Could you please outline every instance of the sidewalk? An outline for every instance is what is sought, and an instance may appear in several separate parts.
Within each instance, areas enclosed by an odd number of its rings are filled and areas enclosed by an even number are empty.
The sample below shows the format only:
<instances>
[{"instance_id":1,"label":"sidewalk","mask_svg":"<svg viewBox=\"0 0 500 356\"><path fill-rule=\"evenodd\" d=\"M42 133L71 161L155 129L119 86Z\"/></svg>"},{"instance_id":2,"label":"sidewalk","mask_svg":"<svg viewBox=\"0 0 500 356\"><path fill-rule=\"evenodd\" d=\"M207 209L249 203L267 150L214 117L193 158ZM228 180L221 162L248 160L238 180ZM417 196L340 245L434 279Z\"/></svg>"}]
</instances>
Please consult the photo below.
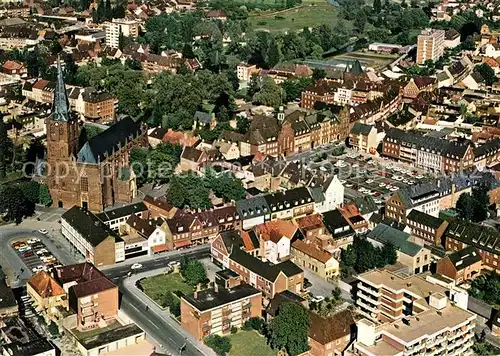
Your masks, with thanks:
<instances>
[{"instance_id":1,"label":"sidewalk","mask_svg":"<svg viewBox=\"0 0 500 356\"><path fill-rule=\"evenodd\" d=\"M152 270L136 274L123 280L123 284L124 288L138 299L153 312L162 319L162 321L168 325L172 329L180 336L185 339L186 342L203 354L211 356L215 356L214 351L203 343L196 340L188 333L176 322L173 320L168 311L164 311L160 306L153 301L145 294L135 286L138 281L143 278L149 277L164 273L165 268L159 268L161 269Z\"/></svg>"}]
</instances>

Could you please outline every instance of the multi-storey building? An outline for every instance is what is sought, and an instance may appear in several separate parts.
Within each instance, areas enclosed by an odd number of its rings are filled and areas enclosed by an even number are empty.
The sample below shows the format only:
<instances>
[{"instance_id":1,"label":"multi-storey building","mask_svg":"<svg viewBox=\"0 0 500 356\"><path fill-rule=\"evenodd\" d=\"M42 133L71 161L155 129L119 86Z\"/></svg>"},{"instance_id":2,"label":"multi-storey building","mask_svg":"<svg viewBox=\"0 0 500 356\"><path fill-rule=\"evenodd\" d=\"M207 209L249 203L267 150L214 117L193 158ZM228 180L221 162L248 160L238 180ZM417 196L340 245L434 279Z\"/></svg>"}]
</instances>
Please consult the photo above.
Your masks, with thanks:
<instances>
[{"instance_id":1,"label":"multi-storey building","mask_svg":"<svg viewBox=\"0 0 500 356\"><path fill-rule=\"evenodd\" d=\"M374 153L378 145L377 138L377 130L374 126L361 123L362 122L356 122L353 126L350 132L349 137L349 142L352 147L357 150L362 152L369 153Z\"/></svg>"},{"instance_id":2,"label":"multi-storey building","mask_svg":"<svg viewBox=\"0 0 500 356\"><path fill-rule=\"evenodd\" d=\"M459 220L455 220L450 223L448 230L446 232L446 239L445 244L446 250L459 251L470 246L476 247L480 255L481 255L483 267L492 270L500 271L500 234L496 228L488 227Z\"/></svg>"},{"instance_id":3,"label":"multi-storey building","mask_svg":"<svg viewBox=\"0 0 500 356\"><path fill-rule=\"evenodd\" d=\"M106 44L111 47L115 48L119 48L119 43L120 35L127 37L135 38L139 36L140 22L134 19L130 20L126 19L114 19L110 22L105 22L106 37Z\"/></svg>"},{"instance_id":4,"label":"multi-storey building","mask_svg":"<svg viewBox=\"0 0 500 356\"><path fill-rule=\"evenodd\" d=\"M437 264L437 273L438 273L454 280L457 285L468 281L480 275L482 267L482 258L479 252L473 245L452 253L439 260Z\"/></svg>"},{"instance_id":5,"label":"multi-storey building","mask_svg":"<svg viewBox=\"0 0 500 356\"><path fill-rule=\"evenodd\" d=\"M444 54L445 44L445 30L430 29L422 30L417 39L417 56L416 60L417 64L424 64L428 60L437 61Z\"/></svg>"},{"instance_id":6,"label":"multi-storey building","mask_svg":"<svg viewBox=\"0 0 500 356\"><path fill-rule=\"evenodd\" d=\"M264 197L270 210L270 220L282 219L286 219L303 216L313 212L314 210L314 201L311 196L308 189L305 186L293 189L264 195Z\"/></svg>"},{"instance_id":7,"label":"multi-storey building","mask_svg":"<svg viewBox=\"0 0 500 356\"><path fill-rule=\"evenodd\" d=\"M199 341L211 335L222 335L229 334L232 327L241 328L246 321L253 317L261 317L262 309L262 292L248 284L239 284L226 289L216 283L214 288L196 292L192 295L181 297L181 326Z\"/></svg>"},{"instance_id":8,"label":"multi-storey building","mask_svg":"<svg viewBox=\"0 0 500 356\"><path fill-rule=\"evenodd\" d=\"M245 63L241 63L237 65L237 78L241 81L245 81L245 82L250 80L252 75L254 74L258 74L259 70L256 65L252 65Z\"/></svg>"},{"instance_id":9,"label":"multi-storey building","mask_svg":"<svg viewBox=\"0 0 500 356\"><path fill-rule=\"evenodd\" d=\"M441 239L448 225L448 222L440 218L430 215L418 210L412 209L406 218L406 222L408 226L411 230L411 234L416 237L422 240L426 243L437 245L441 245L442 243Z\"/></svg>"},{"instance_id":10,"label":"multi-storey building","mask_svg":"<svg viewBox=\"0 0 500 356\"><path fill-rule=\"evenodd\" d=\"M120 237L94 215L91 212L83 210L78 206L74 206L61 216L61 231L63 235L70 243L74 247L84 256L85 260L97 266L111 265L117 262L125 261L125 243Z\"/></svg>"},{"instance_id":11,"label":"multi-storey building","mask_svg":"<svg viewBox=\"0 0 500 356\"><path fill-rule=\"evenodd\" d=\"M396 128L388 130L383 141L382 154L400 160L412 163L419 167L442 173L455 173L470 169L474 166L474 154L472 144L468 141L461 142L442 139L414 132L406 132Z\"/></svg>"},{"instance_id":12,"label":"multi-storey building","mask_svg":"<svg viewBox=\"0 0 500 356\"><path fill-rule=\"evenodd\" d=\"M324 279L331 279L339 275L339 262L327 251L322 249L315 244L309 241L296 240L291 246L292 261L298 265L315 273Z\"/></svg>"}]
</instances>

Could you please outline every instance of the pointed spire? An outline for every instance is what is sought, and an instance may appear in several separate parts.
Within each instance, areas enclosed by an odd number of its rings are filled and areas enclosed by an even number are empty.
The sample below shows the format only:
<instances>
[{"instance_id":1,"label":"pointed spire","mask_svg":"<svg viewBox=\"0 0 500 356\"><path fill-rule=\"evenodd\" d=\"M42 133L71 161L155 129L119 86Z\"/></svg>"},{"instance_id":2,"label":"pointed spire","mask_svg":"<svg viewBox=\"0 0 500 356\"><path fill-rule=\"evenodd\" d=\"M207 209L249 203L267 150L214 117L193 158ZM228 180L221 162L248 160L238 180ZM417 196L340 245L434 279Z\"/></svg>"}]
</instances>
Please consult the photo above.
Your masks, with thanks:
<instances>
[{"instance_id":1,"label":"pointed spire","mask_svg":"<svg viewBox=\"0 0 500 356\"><path fill-rule=\"evenodd\" d=\"M69 100L68 99L64 82L62 69L61 66L60 56L58 56L57 61L57 79L55 88L53 105L52 109L53 115L52 119L58 121L69 121L71 120Z\"/></svg>"}]
</instances>

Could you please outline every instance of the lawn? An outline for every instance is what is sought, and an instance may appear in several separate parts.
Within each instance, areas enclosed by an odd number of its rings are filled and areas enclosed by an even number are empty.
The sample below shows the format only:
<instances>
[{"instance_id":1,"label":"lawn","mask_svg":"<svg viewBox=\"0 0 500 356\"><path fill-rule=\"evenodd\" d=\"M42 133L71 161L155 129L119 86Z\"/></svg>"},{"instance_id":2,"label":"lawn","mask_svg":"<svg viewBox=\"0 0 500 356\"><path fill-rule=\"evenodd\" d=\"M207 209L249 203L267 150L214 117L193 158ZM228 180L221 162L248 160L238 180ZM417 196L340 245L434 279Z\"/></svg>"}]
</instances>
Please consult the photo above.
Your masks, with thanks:
<instances>
[{"instance_id":1,"label":"lawn","mask_svg":"<svg viewBox=\"0 0 500 356\"><path fill-rule=\"evenodd\" d=\"M75 336L78 340L87 340L101 333L113 330L122 326L119 322L113 322L113 323L103 328L99 328L88 330L90 331L82 332L77 330L76 328L71 330L71 331Z\"/></svg>"},{"instance_id":2,"label":"lawn","mask_svg":"<svg viewBox=\"0 0 500 356\"><path fill-rule=\"evenodd\" d=\"M140 285L145 294L161 306L166 307L164 299L168 292L173 292L179 291L185 294L189 294L193 292L193 288L186 283L184 281L180 273L172 273L168 274L162 274L151 277L146 278L140 281Z\"/></svg>"},{"instance_id":3,"label":"lawn","mask_svg":"<svg viewBox=\"0 0 500 356\"><path fill-rule=\"evenodd\" d=\"M232 346L229 355L232 356L276 356L277 353L271 349L271 347L267 345L266 340L264 337L255 331L240 331L235 334L230 335Z\"/></svg>"},{"instance_id":4,"label":"lawn","mask_svg":"<svg viewBox=\"0 0 500 356\"><path fill-rule=\"evenodd\" d=\"M255 30L264 30L274 32L295 31L303 29L305 27L316 27L325 24L335 25L338 20L338 9L335 7L324 2L313 5L309 4L305 4L299 8L291 9L277 13L271 12L254 13L248 19L251 27ZM350 25L345 21L346 26Z\"/></svg>"}]
</instances>

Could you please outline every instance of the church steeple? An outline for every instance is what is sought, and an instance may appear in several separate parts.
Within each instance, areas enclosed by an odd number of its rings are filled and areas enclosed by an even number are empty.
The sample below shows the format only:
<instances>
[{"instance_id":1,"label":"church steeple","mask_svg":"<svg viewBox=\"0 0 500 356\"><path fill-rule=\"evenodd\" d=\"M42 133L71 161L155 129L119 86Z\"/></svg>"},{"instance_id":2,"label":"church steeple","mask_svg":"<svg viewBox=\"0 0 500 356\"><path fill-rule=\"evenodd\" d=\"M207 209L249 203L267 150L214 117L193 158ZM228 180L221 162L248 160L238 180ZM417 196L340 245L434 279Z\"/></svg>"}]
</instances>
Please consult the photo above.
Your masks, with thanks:
<instances>
[{"instance_id":1,"label":"church steeple","mask_svg":"<svg viewBox=\"0 0 500 356\"><path fill-rule=\"evenodd\" d=\"M58 57L57 62L57 78L52 109L53 115L52 119L56 121L64 121L66 122L71 121L70 106L65 87L61 65L60 57Z\"/></svg>"}]
</instances>

